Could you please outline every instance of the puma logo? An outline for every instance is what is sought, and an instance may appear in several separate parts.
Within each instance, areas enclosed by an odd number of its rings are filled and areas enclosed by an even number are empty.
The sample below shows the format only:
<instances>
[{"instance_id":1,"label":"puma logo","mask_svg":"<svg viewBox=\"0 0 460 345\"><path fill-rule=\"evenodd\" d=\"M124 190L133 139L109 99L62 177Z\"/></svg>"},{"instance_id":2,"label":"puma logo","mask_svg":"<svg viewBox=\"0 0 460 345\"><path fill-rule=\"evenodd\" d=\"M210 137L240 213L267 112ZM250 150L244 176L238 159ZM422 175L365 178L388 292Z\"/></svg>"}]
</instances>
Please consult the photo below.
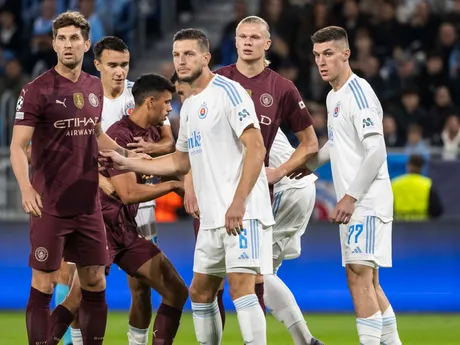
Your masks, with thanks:
<instances>
[{"instance_id":1,"label":"puma logo","mask_svg":"<svg viewBox=\"0 0 460 345\"><path fill-rule=\"evenodd\" d=\"M56 99L56 104L60 104L64 106L66 109L66 104L65 103L66 99L65 97L63 101L61 101Z\"/></svg>"}]
</instances>

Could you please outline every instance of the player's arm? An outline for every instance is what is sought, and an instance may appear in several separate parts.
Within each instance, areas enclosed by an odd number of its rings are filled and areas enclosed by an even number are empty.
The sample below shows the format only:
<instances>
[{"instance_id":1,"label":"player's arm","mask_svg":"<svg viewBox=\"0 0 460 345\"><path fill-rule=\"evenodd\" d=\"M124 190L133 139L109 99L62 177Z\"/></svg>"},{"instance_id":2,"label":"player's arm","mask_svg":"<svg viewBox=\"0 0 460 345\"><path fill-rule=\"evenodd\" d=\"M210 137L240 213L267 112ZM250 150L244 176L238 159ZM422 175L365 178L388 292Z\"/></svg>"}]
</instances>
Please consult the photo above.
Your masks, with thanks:
<instances>
[{"instance_id":1,"label":"player's arm","mask_svg":"<svg viewBox=\"0 0 460 345\"><path fill-rule=\"evenodd\" d=\"M29 144L26 150L26 151L27 158L29 165L31 161L31 144Z\"/></svg>"},{"instance_id":2,"label":"player's arm","mask_svg":"<svg viewBox=\"0 0 460 345\"><path fill-rule=\"evenodd\" d=\"M41 211L42 205L41 198L38 193L34 189L30 181L29 174L29 164L27 151L33 135L35 128L31 126L19 125L14 125L12 139L10 147L10 159L13 171L18 182L22 197L22 202L24 210L29 214L36 216L41 216Z\"/></svg>"},{"instance_id":3,"label":"player's arm","mask_svg":"<svg viewBox=\"0 0 460 345\"><path fill-rule=\"evenodd\" d=\"M330 158L329 149L329 141L323 145L323 146L318 152L318 153L314 155L309 159L305 165L308 170L313 171L317 170L319 168L328 162L329 162Z\"/></svg>"},{"instance_id":4,"label":"player's arm","mask_svg":"<svg viewBox=\"0 0 460 345\"><path fill-rule=\"evenodd\" d=\"M135 152L131 152L128 150L120 146L102 130L101 124L100 122L96 125L95 132L98 144L98 148L100 151L107 150L113 150L117 152L121 155L125 157L137 157L137 154Z\"/></svg>"},{"instance_id":5,"label":"player's arm","mask_svg":"<svg viewBox=\"0 0 460 345\"><path fill-rule=\"evenodd\" d=\"M125 204L134 204L153 200L169 193L183 189L183 184L179 181L169 181L153 185L149 184L141 184L137 183L136 175L132 172L121 173L111 177L111 181L114 187L116 193L120 199Z\"/></svg>"},{"instance_id":6,"label":"player's arm","mask_svg":"<svg viewBox=\"0 0 460 345\"><path fill-rule=\"evenodd\" d=\"M161 134L161 140L155 143L146 142L140 137L134 137L135 143L128 143L128 148L133 149L134 152L139 153L144 153L149 155L153 157L159 156L171 153L175 151L175 143L174 138L171 127L169 121L163 125L160 130Z\"/></svg>"},{"instance_id":7,"label":"player's arm","mask_svg":"<svg viewBox=\"0 0 460 345\"><path fill-rule=\"evenodd\" d=\"M192 216L193 217L198 219L200 214L196 196L194 189L192 171L190 170L188 174L187 174L183 177L184 187L184 205L186 212Z\"/></svg>"},{"instance_id":8,"label":"player's arm","mask_svg":"<svg viewBox=\"0 0 460 345\"><path fill-rule=\"evenodd\" d=\"M314 156L318 151L318 141L312 125L313 120L301 97L299 92L292 82L288 82L287 89L283 95L282 106L282 112L283 122L287 122L290 128L295 134L299 140L299 144L295 151L288 160L274 171L270 171L269 180L270 185L279 182L285 176L289 175L299 168L303 168L306 162Z\"/></svg>"}]
</instances>

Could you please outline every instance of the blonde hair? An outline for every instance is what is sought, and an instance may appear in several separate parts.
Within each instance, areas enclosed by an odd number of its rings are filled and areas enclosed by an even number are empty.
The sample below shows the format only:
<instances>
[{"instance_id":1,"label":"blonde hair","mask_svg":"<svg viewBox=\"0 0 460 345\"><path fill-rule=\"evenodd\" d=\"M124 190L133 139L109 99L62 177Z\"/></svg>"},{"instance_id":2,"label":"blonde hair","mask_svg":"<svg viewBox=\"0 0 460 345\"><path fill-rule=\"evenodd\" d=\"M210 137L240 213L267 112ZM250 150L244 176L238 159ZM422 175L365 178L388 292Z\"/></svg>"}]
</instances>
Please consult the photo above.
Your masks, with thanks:
<instances>
[{"instance_id":1,"label":"blonde hair","mask_svg":"<svg viewBox=\"0 0 460 345\"><path fill-rule=\"evenodd\" d=\"M266 31L267 31L268 38L269 40L271 36L270 33L270 29L269 25L265 20L260 17L256 16L248 16L241 20L238 24L236 30L239 26L243 24L259 24L265 26ZM264 59L264 66L269 66L271 62L265 58Z\"/></svg>"}]
</instances>

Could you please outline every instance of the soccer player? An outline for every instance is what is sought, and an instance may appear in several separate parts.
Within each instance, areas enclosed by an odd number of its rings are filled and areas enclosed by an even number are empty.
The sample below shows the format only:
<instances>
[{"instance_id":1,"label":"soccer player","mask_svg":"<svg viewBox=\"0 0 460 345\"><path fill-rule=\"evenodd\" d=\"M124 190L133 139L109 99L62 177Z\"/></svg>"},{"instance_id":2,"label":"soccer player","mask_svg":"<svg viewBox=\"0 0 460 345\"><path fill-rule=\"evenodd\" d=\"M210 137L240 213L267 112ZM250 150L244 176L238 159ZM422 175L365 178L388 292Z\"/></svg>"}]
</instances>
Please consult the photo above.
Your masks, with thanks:
<instances>
[{"instance_id":1,"label":"soccer player","mask_svg":"<svg viewBox=\"0 0 460 345\"><path fill-rule=\"evenodd\" d=\"M32 268L32 281L26 316L29 344L51 344L55 342L54 333L61 324L69 324L73 318L73 313L59 305L50 317L49 304L57 281L62 258L76 264L81 283L82 298L80 312L84 345L102 344L106 326L107 312L104 269L107 262L107 243L98 194L98 149L114 149L128 157L129 151L120 147L101 130L100 124L103 96L102 84L99 79L81 71L84 53L90 48L90 24L79 12L65 12L57 17L53 24L53 47L57 54L58 62L56 66L38 77L23 88L17 103L11 150L11 163L21 191L23 208L30 216L30 232L31 250L29 264ZM31 181L27 157L27 148L33 140L31 159Z\"/></svg>"},{"instance_id":2,"label":"soccer player","mask_svg":"<svg viewBox=\"0 0 460 345\"><path fill-rule=\"evenodd\" d=\"M263 166L265 151L253 103L245 90L239 84L221 76L215 75L209 70L208 64L210 59L208 39L203 32L193 29L184 29L174 35L173 54L174 64L180 80L190 84L192 93L186 100L181 110L181 125L175 153L140 163L127 159L113 151L105 153L118 168L126 168L142 173L161 175L186 174L192 168L195 189L199 206L201 222L195 249L194 264L194 275L190 290L196 335L199 343L215 345L222 343L222 326L216 299L216 294L223 277L227 274L230 287L230 293L236 308L239 323L244 342L257 345L266 343L266 321L254 291L255 273L272 273L271 248L271 227L274 223L270 202L268 184Z\"/></svg>"},{"instance_id":3,"label":"soccer player","mask_svg":"<svg viewBox=\"0 0 460 345\"><path fill-rule=\"evenodd\" d=\"M104 91L104 107L102 115L102 128L105 132L111 125L132 113L135 105L132 89L134 83L127 80L129 69L130 53L126 44L119 37L109 36L101 39L93 48L96 68L100 73ZM148 329L150 324L152 311L150 287L139 280L128 275L128 284L131 292L132 300L130 309L128 339L138 339L138 344L146 344L148 340ZM134 151L156 156L171 153L176 149L170 123L167 117L160 128L161 140L147 142L141 137L135 137L126 146ZM136 216L136 221L138 233L158 245L155 215L155 199L140 204ZM139 334L143 334L145 341L139 342ZM152 178L145 179L144 183L153 183ZM106 181L102 175L100 181Z\"/></svg>"},{"instance_id":4,"label":"soccer player","mask_svg":"<svg viewBox=\"0 0 460 345\"><path fill-rule=\"evenodd\" d=\"M378 267L392 267L391 241L392 233L393 197L386 159L386 151L382 128L383 111L380 103L372 88L367 81L355 75L349 65L350 50L346 31L341 27L331 26L317 31L312 37L314 58L322 79L330 84L332 88L327 97L328 125L328 141L313 159L306 164L308 169L313 170L330 160L332 168L333 180L338 202L330 217L332 222L339 224L342 255L342 262L346 269L347 282L353 300L360 343L364 345L400 345L395 314L379 282Z\"/></svg>"},{"instance_id":5,"label":"soccer player","mask_svg":"<svg viewBox=\"0 0 460 345\"><path fill-rule=\"evenodd\" d=\"M181 190L182 183L178 181L169 181L155 185L143 183L145 178L132 172L109 169L107 172L114 187L119 200L105 194L101 195L102 211L106 228L109 251L109 268L113 261L132 277L136 278L149 288L148 296L151 288L155 289L163 298L155 319L152 345L171 345L176 334L183 308L188 296L188 290L184 282L170 262L154 243L138 234L135 219L139 203L151 200L171 192ZM153 74L141 76L136 82L131 90L135 101L135 108L130 116L125 116L110 127L106 132L110 137L117 138L117 142L123 147L127 147L129 143L134 142L136 137L140 137L147 142L160 142L160 133L157 127L162 125L168 113L172 110L171 103L172 94L175 90L174 85L164 77ZM147 331L151 319L143 329L129 333L129 344L145 344L147 340ZM70 294L64 304L70 310L77 311L80 297L77 290L73 286ZM151 309L151 303L139 307ZM78 276L73 283L78 285Z\"/></svg>"},{"instance_id":6,"label":"soccer player","mask_svg":"<svg viewBox=\"0 0 460 345\"><path fill-rule=\"evenodd\" d=\"M300 309L292 293L289 289L276 274L283 260L297 258L301 251L301 237L305 231L313 210L316 192L314 183L316 176L312 175L301 179L290 179L285 177L274 185L275 201L273 205L273 212L276 222L273 232L273 249L274 271L270 274L264 276L266 289L263 297L269 309L274 316L287 327L293 339L296 344L306 344L323 345L320 341L314 338L310 332ZM270 152L270 168L276 168L280 166L290 158L294 151L287 138L279 128ZM198 237L199 223L197 228L196 223L199 218L199 208L197 203L190 172L185 176L184 185L189 184L185 189L184 204L186 211L194 217L194 224L195 236ZM176 90L183 102L190 93L190 88L187 83L180 82L175 74L172 79L176 86ZM217 297L219 310L223 327L225 324L225 311L223 303L223 284L220 285Z\"/></svg>"}]
</instances>

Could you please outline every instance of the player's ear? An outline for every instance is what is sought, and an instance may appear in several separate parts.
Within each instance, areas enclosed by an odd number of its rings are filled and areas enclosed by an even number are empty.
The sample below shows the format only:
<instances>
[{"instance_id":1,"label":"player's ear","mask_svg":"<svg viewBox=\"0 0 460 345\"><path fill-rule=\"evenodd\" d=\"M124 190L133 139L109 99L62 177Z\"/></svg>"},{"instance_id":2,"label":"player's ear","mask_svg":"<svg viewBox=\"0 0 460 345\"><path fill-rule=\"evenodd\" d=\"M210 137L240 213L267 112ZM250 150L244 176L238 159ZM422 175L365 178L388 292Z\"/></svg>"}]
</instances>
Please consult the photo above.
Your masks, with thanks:
<instances>
[{"instance_id":1,"label":"player's ear","mask_svg":"<svg viewBox=\"0 0 460 345\"><path fill-rule=\"evenodd\" d=\"M89 39L85 41L85 53L88 52L89 48L90 50L91 44L91 40Z\"/></svg>"},{"instance_id":2,"label":"player's ear","mask_svg":"<svg viewBox=\"0 0 460 345\"><path fill-rule=\"evenodd\" d=\"M267 39L265 44L264 49L266 51L268 51L270 47L272 42L271 39Z\"/></svg>"},{"instance_id":3,"label":"player's ear","mask_svg":"<svg viewBox=\"0 0 460 345\"><path fill-rule=\"evenodd\" d=\"M347 49L343 52L343 62L345 62L349 60L351 53L350 49L349 48Z\"/></svg>"},{"instance_id":4,"label":"player's ear","mask_svg":"<svg viewBox=\"0 0 460 345\"><path fill-rule=\"evenodd\" d=\"M211 53L209 52L205 52L203 56L204 56L205 64L203 65L208 66L211 60Z\"/></svg>"},{"instance_id":5,"label":"player's ear","mask_svg":"<svg viewBox=\"0 0 460 345\"><path fill-rule=\"evenodd\" d=\"M99 72L101 71L100 66L100 62L96 59L94 59L94 63L95 67Z\"/></svg>"}]
</instances>

